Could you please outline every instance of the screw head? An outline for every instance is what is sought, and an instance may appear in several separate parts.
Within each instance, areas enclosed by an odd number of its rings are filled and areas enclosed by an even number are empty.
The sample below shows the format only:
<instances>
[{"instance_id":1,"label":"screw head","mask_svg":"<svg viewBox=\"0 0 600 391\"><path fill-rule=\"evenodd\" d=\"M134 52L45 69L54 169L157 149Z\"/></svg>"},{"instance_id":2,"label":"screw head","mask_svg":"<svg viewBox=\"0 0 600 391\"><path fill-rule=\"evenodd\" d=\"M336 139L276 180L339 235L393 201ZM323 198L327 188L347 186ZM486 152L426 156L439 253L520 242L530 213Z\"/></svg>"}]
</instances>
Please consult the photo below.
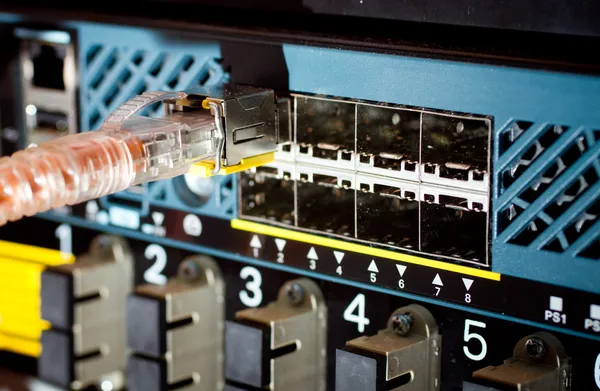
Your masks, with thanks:
<instances>
[{"instance_id":1,"label":"screw head","mask_svg":"<svg viewBox=\"0 0 600 391\"><path fill-rule=\"evenodd\" d=\"M397 335L401 336L405 336L410 330L413 324L414 318L410 313L403 314L396 314L392 320L392 328Z\"/></svg>"},{"instance_id":2,"label":"screw head","mask_svg":"<svg viewBox=\"0 0 600 391\"><path fill-rule=\"evenodd\" d=\"M537 360L543 358L546 352L546 346L543 340L537 337L530 337L525 343L525 352L529 358Z\"/></svg>"},{"instance_id":3,"label":"screw head","mask_svg":"<svg viewBox=\"0 0 600 391\"><path fill-rule=\"evenodd\" d=\"M200 273L200 268L198 264L193 261L189 260L184 262L180 266L179 273L182 278L188 281L192 281L199 277Z\"/></svg>"},{"instance_id":4,"label":"screw head","mask_svg":"<svg viewBox=\"0 0 600 391\"><path fill-rule=\"evenodd\" d=\"M300 284L296 283L293 283L288 286L286 294L289 302L293 305L299 305L304 301L305 293L303 288Z\"/></svg>"}]
</instances>

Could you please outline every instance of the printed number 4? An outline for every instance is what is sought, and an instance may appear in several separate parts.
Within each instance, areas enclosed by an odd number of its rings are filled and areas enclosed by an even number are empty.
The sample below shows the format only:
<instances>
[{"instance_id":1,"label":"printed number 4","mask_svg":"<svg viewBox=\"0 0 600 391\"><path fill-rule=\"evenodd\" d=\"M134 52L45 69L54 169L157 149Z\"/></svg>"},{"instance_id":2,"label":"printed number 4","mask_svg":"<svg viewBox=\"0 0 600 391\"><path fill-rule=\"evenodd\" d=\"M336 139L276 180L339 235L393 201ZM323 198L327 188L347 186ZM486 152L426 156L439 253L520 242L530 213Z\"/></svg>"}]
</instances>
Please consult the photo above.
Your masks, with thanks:
<instances>
[{"instance_id":1,"label":"printed number 4","mask_svg":"<svg viewBox=\"0 0 600 391\"><path fill-rule=\"evenodd\" d=\"M365 298L364 294L358 294L345 310L343 315L343 319L349 322L357 323L357 328L360 333L364 332L365 326L370 324L370 320L365 317ZM358 312L355 314L354 312Z\"/></svg>"},{"instance_id":2,"label":"printed number 4","mask_svg":"<svg viewBox=\"0 0 600 391\"><path fill-rule=\"evenodd\" d=\"M463 350L467 358L468 358L474 361L480 361L484 359L487 354L487 344L483 336L479 334L470 331L470 327L486 328L486 324L482 322L467 319L465 320L464 337L464 342L468 343L470 340L474 339L478 341L481 345L481 351L476 354L472 353L467 345L463 346Z\"/></svg>"},{"instance_id":3,"label":"printed number 4","mask_svg":"<svg viewBox=\"0 0 600 391\"><path fill-rule=\"evenodd\" d=\"M152 266L144 272L144 280L149 283L160 285L164 285L167 281L167 277L164 275L162 273L167 263L167 254L164 248L159 245L155 244L151 244L145 249L144 256L149 260L155 260Z\"/></svg>"}]
</instances>

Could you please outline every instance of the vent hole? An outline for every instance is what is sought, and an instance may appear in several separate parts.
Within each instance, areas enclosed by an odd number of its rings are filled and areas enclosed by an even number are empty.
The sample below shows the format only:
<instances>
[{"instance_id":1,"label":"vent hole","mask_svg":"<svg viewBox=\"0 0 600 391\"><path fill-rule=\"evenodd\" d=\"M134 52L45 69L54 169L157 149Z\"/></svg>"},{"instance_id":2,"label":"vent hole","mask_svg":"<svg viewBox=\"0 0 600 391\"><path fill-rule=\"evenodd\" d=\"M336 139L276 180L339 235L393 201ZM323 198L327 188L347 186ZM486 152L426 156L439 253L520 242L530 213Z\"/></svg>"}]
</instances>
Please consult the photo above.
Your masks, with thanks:
<instances>
[{"instance_id":1,"label":"vent hole","mask_svg":"<svg viewBox=\"0 0 600 391\"><path fill-rule=\"evenodd\" d=\"M100 52L103 46L99 45L95 45L91 47L90 48L86 54L86 65L89 66L96 58Z\"/></svg>"},{"instance_id":2,"label":"vent hole","mask_svg":"<svg viewBox=\"0 0 600 391\"><path fill-rule=\"evenodd\" d=\"M194 58L191 56L185 56L185 57L183 60L183 65L182 70L185 71L189 71L189 70L192 66L194 63Z\"/></svg>"},{"instance_id":3,"label":"vent hole","mask_svg":"<svg viewBox=\"0 0 600 391\"><path fill-rule=\"evenodd\" d=\"M161 71L165 63L166 59L165 55L160 55L155 61L149 71L149 74L154 77L157 77Z\"/></svg>"}]
</instances>

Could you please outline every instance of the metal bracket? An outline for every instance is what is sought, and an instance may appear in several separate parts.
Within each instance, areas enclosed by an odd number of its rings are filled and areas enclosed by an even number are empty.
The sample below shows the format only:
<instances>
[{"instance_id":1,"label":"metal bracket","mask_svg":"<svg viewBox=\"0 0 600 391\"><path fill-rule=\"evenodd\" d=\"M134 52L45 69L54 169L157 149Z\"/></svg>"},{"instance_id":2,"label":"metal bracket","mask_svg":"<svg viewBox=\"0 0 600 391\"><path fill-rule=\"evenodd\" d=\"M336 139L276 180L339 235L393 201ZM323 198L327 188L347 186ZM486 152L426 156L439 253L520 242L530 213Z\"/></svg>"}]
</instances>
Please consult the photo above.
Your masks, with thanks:
<instances>
[{"instance_id":1,"label":"metal bracket","mask_svg":"<svg viewBox=\"0 0 600 391\"><path fill-rule=\"evenodd\" d=\"M566 351L560 341L554 336L545 332L540 332L523 338L515 345L512 358L506 360L502 365L483 368L473 373L473 380L482 382L486 385L511 386L518 390L537 391L569 391L571 386L571 369Z\"/></svg>"},{"instance_id":2,"label":"metal bracket","mask_svg":"<svg viewBox=\"0 0 600 391\"><path fill-rule=\"evenodd\" d=\"M77 258L76 262L48 268L42 275L42 317L51 323L52 328L42 333L42 352L39 364L40 377L52 383L59 384L77 390L107 382L111 383L111 389L118 390L124 388L124 371L126 367L126 299L133 286L133 258L126 242L122 238L102 235L93 241L87 254Z\"/></svg>"},{"instance_id":3,"label":"metal bracket","mask_svg":"<svg viewBox=\"0 0 600 391\"><path fill-rule=\"evenodd\" d=\"M268 385L266 389L273 391L304 391L308 390L321 391L326 390L326 360L327 308L321 290L315 282L304 278L286 282L279 291L277 300L264 307L246 309L236 313L236 320L266 327L271 355L267 357L266 370L268 374ZM228 370L237 371L236 366L246 366L247 363L235 361L228 362ZM233 341L227 339L228 352L232 349L243 349L245 346L231 346ZM284 354L272 354L276 351L287 350L291 352ZM251 363L256 365L260 363Z\"/></svg>"},{"instance_id":4,"label":"metal bracket","mask_svg":"<svg viewBox=\"0 0 600 391\"><path fill-rule=\"evenodd\" d=\"M224 386L223 372L224 290L224 283L219 267L212 258L198 255L186 258L180 266L177 277L171 279L164 285L147 284L138 287L129 301L129 312L137 317L130 317L128 324L128 344L133 354L130 358L128 378L128 389L134 391L143 391L163 389L160 384L165 384L169 387L176 384L186 384L176 389L188 391L221 390ZM146 384L148 375L145 368L155 361L159 361L159 384ZM150 325L163 325L155 327Z\"/></svg>"},{"instance_id":5,"label":"metal bracket","mask_svg":"<svg viewBox=\"0 0 600 391\"><path fill-rule=\"evenodd\" d=\"M389 319L387 328L379 331L375 336L363 336L347 342L347 348L359 349L354 353L360 355L360 351L368 352L385 360L385 385L383 389L393 391L435 391L440 389L441 337L435 320L430 312L425 308L419 305L413 304L396 310Z\"/></svg>"}]
</instances>

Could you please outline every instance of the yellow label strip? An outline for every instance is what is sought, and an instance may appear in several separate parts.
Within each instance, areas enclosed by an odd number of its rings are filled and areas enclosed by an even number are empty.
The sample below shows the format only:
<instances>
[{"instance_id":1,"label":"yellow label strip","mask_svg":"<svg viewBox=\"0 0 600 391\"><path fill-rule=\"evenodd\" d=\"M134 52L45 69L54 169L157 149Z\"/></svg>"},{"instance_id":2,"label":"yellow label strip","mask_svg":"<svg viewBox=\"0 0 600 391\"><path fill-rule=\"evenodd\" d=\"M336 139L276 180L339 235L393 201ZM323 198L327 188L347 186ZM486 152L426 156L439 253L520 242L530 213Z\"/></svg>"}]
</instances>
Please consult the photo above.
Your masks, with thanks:
<instances>
[{"instance_id":1,"label":"yellow label strip","mask_svg":"<svg viewBox=\"0 0 600 391\"><path fill-rule=\"evenodd\" d=\"M458 265L393 251L370 247L365 245L343 241L278 227L271 226L244 220L235 219L230 222L233 229L267 235L279 238L328 247L335 249L358 253L380 258L390 259L396 261L429 267L496 281L500 281L501 277L500 273L468 267L469 266Z\"/></svg>"},{"instance_id":2,"label":"yellow label strip","mask_svg":"<svg viewBox=\"0 0 600 391\"><path fill-rule=\"evenodd\" d=\"M72 263L76 260L73 254L64 254L57 250L50 249L0 240L0 256L7 258L10 258L40 263L49 266L53 266L68 263Z\"/></svg>"},{"instance_id":3,"label":"yellow label strip","mask_svg":"<svg viewBox=\"0 0 600 391\"><path fill-rule=\"evenodd\" d=\"M39 357L41 350L41 345L40 341L23 338L10 334L5 334L0 331L0 350L4 350L27 356L34 357Z\"/></svg>"}]
</instances>

